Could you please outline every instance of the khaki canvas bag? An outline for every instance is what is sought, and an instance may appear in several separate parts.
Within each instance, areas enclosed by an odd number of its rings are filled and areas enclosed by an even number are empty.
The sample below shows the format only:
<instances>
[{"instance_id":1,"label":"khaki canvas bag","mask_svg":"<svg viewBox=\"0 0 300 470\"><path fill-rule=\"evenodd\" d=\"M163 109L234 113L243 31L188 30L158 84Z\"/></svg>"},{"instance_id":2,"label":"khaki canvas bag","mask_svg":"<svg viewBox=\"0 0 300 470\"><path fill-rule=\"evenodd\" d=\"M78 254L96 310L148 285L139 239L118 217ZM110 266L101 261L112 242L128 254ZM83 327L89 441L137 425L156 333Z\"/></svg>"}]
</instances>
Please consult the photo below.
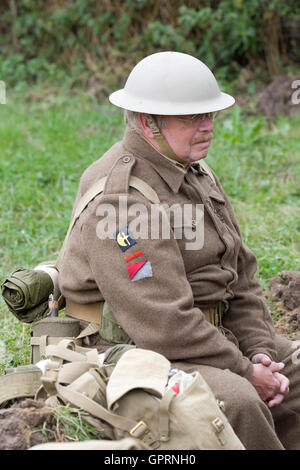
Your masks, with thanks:
<instances>
[{"instance_id":1,"label":"khaki canvas bag","mask_svg":"<svg viewBox=\"0 0 300 470\"><path fill-rule=\"evenodd\" d=\"M55 345L51 345L46 348L46 355L51 359L42 380L43 386L49 395L48 404L56 405L67 403L86 412L92 423L96 424L102 437L118 441L130 437L138 440L150 449L171 450L195 450L199 449L228 450L243 450L244 447L236 435L209 387L198 372L191 373L191 382L180 395L171 388L166 391L170 369L170 363L164 356L152 351L135 348L129 349L121 356L116 365L100 366L97 362L97 351L80 349L73 343L67 340Z\"/></svg>"},{"instance_id":2,"label":"khaki canvas bag","mask_svg":"<svg viewBox=\"0 0 300 470\"><path fill-rule=\"evenodd\" d=\"M73 450L127 450L150 450L149 447L144 444L140 441L136 439L130 438L125 438L118 441L98 440L89 440L81 442L72 442L52 443L40 444L32 447L27 450Z\"/></svg>"}]
</instances>

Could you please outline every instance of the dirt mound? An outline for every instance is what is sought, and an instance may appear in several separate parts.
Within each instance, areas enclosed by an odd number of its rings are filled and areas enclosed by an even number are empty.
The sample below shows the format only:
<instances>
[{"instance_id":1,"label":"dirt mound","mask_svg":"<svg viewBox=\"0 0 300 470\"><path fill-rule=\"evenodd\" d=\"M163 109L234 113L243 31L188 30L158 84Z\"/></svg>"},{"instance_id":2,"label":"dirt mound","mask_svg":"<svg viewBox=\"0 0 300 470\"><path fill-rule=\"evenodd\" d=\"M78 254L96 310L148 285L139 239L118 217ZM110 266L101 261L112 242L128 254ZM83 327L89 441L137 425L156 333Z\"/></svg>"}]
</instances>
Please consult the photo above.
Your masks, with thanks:
<instances>
[{"instance_id":1,"label":"dirt mound","mask_svg":"<svg viewBox=\"0 0 300 470\"><path fill-rule=\"evenodd\" d=\"M296 104L300 97L299 86L296 82L296 80L300 81L300 77L290 77L285 75L279 77L265 88L264 90L259 93L258 97L259 103L259 107L262 113L267 116L274 117L278 114L290 115L290 114L300 111L300 103Z\"/></svg>"},{"instance_id":2,"label":"dirt mound","mask_svg":"<svg viewBox=\"0 0 300 470\"><path fill-rule=\"evenodd\" d=\"M51 434L55 435L56 420L50 407L45 407L44 401L36 401L32 399L27 399L19 402L8 408L0 409L0 433L1 437L0 444L0 450L24 450L38 444L55 440L53 436L51 440Z\"/></svg>"},{"instance_id":3,"label":"dirt mound","mask_svg":"<svg viewBox=\"0 0 300 470\"><path fill-rule=\"evenodd\" d=\"M275 326L277 332L293 340L300 339L300 272L294 271L283 271L276 276L270 283L268 291L266 293L266 297L271 303L275 309L273 313Z\"/></svg>"}]
</instances>

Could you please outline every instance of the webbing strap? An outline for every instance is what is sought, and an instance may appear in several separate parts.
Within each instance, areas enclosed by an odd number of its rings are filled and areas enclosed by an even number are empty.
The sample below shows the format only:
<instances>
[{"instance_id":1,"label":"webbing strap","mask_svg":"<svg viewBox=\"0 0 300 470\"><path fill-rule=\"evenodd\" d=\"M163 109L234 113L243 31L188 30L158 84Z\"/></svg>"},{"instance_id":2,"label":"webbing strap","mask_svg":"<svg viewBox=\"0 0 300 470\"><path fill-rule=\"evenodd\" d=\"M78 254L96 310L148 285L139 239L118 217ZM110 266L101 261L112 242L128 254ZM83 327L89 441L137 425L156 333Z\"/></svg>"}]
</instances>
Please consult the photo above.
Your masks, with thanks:
<instances>
[{"instance_id":1,"label":"webbing strap","mask_svg":"<svg viewBox=\"0 0 300 470\"><path fill-rule=\"evenodd\" d=\"M114 414L88 397L72 389L72 384L66 387L59 384L56 384L58 396L65 401L70 403L77 407L102 420L114 427L120 430L128 432L132 436L142 441L150 447L157 448L159 444L146 424L142 421L137 422L126 417Z\"/></svg>"},{"instance_id":2,"label":"webbing strap","mask_svg":"<svg viewBox=\"0 0 300 470\"><path fill-rule=\"evenodd\" d=\"M71 362L73 363L68 363L62 366L58 373L57 380L58 383L70 384L75 381L75 380L86 372L95 367L95 363L93 362Z\"/></svg>"},{"instance_id":3,"label":"webbing strap","mask_svg":"<svg viewBox=\"0 0 300 470\"><path fill-rule=\"evenodd\" d=\"M73 349L69 349L68 346L73 342L69 342L68 345L62 341L57 345L50 345L46 347L46 356L49 357L49 356L65 360L71 362L75 362L79 361L83 362L92 362L98 366L98 356L95 349L85 349L86 353L79 352ZM74 345L75 347L75 342ZM76 348L77 350L77 345Z\"/></svg>"},{"instance_id":4,"label":"webbing strap","mask_svg":"<svg viewBox=\"0 0 300 470\"><path fill-rule=\"evenodd\" d=\"M99 331L99 325L101 325L101 320L104 302L97 302L86 304L80 304L76 302L66 299L66 310L65 308L66 315L77 319L86 321L93 324L98 326L91 327L87 331L89 335L92 334L92 331L95 332ZM81 336L88 336L86 334Z\"/></svg>"},{"instance_id":5,"label":"webbing strap","mask_svg":"<svg viewBox=\"0 0 300 470\"><path fill-rule=\"evenodd\" d=\"M143 194L146 199L155 204L160 204L160 200L157 194L153 189L152 187L148 185L145 181L135 176L131 175L130 178L129 184L132 188L133 187Z\"/></svg>"},{"instance_id":6,"label":"webbing strap","mask_svg":"<svg viewBox=\"0 0 300 470\"><path fill-rule=\"evenodd\" d=\"M182 160L178 157L169 144L166 139L162 134L160 130L157 125L153 116L149 114L146 115L146 116L148 124L154 137L160 148L162 153L173 160L178 161L176 162L182 163Z\"/></svg>"},{"instance_id":7,"label":"webbing strap","mask_svg":"<svg viewBox=\"0 0 300 470\"><path fill-rule=\"evenodd\" d=\"M169 423L170 417L169 412L169 408L173 399L177 394L171 387L164 395L161 400L159 410L159 439L164 442L168 441L169 439Z\"/></svg>"},{"instance_id":8,"label":"webbing strap","mask_svg":"<svg viewBox=\"0 0 300 470\"><path fill-rule=\"evenodd\" d=\"M86 361L86 356L85 358L82 354L59 346L58 346L51 345L47 346L46 351L47 356L52 356L60 358L71 362L74 361Z\"/></svg>"},{"instance_id":9,"label":"webbing strap","mask_svg":"<svg viewBox=\"0 0 300 470\"><path fill-rule=\"evenodd\" d=\"M74 340L76 343L76 339L81 339L79 338L86 336L82 334L85 330L75 339L72 337L55 337L46 335L40 336L35 336L31 337L30 341L30 345L33 346L40 346L40 351L44 356L45 354L45 350L46 346L51 345L57 345L61 340L65 339Z\"/></svg>"},{"instance_id":10,"label":"webbing strap","mask_svg":"<svg viewBox=\"0 0 300 470\"><path fill-rule=\"evenodd\" d=\"M103 192L105 185L107 177L103 177L91 186L91 187L81 198L77 204L74 214L70 224L64 241L63 246L56 262L56 267L59 271L60 267L60 264L63 258L66 247L66 244L73 227L76 221L87 205L99 194ZM146 199L155 204L159 204L160 202L159 198L156 192L146 182L135 176L131 175L129 181L129 186L133 187L144 195Z\"/></svg>"},{"instance_id":11,"label":"webbing strap","mask_svg":"<svg viewBox=\"0 0 300 470\"><path fill-rule=\"evenodd\" d=\"M162 153L173 160L174 160L182 164L182 161L173 150L169 144L167 140L160 131L152 115L147 115L147 121L150 128L153 134L155 139L159 145L160 148Z\"/></svg>"},{"instance_id":12,"label":"webbing strap","mask_svg":"<svg viewBox=\"0 0 300 470\"><path fill-rule=\"evenodd\" d=\"M71 386L62 386L60 383L55 386L57 387L58 395L63 399L77 407L86 411L96 417L106 422L115 427L124 431L130 432L139 422L112 413L94 401L78 392L72 390Z\"/></svg>"},{"instance_id":13,"label":"webbing strap","mask_svg":"<svg viewBox=\"0 0 300 470\"><path fill-rule=\"evenodd\" d=\"M89 325L83 330L81 332L76 338L77 339L85 338L91 335L99 332L99 325L95 323L89 323Z\"/></svg>"}]
</instances>

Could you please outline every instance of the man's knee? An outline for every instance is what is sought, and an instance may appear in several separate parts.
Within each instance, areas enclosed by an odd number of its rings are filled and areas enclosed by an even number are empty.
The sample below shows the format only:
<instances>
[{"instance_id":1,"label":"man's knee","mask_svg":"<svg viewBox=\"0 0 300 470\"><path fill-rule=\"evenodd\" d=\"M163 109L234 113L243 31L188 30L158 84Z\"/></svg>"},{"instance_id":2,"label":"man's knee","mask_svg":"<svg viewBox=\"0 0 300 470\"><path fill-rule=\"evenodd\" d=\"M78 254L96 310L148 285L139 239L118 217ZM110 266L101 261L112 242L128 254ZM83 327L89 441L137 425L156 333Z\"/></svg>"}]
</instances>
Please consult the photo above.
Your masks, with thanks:
<instances>
[{"instance_id":1,"label":"man's knee","mask_svg":"<svg viewBox=\"0 0 300 470\"><path fill-rule=\"evenodd\" d=\"M208 366L184 363L178 363L180 362L172 364L172 366L183 370L186 372L190 373L194 370L198 370L211 389L217 399L221 400L225 403L226 411L232 409L237 413L246 409L250 410L262 404L264 405L255 389L248 380L232 372L228 369L224 370Z\"/></svg>"},{"instance_id":2,"label":"man's knee","mask_svg":"<svg viewBox=\"0 0 300 470\"><path fill-rule=\"evenodd\" d=\"M261 405L261 400L255 389L248 380L228 370L219 370L214 368L210 368L211 370L204 369L200 372L212 390L217 399L224 401L227 410L233 409L235 413L245 410L249 411Z\"/></svg>"}]
</instances>

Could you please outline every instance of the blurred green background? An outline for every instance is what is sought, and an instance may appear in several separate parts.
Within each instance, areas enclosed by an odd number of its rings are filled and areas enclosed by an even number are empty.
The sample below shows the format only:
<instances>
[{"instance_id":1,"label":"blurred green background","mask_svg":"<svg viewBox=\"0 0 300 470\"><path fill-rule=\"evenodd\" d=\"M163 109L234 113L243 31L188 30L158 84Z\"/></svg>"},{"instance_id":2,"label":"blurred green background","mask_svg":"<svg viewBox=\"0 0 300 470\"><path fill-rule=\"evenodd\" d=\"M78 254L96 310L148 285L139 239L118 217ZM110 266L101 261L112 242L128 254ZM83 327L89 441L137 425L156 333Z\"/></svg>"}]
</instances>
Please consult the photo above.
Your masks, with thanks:
<instances>
[{"instance_id":1,"label":"blurred green background","mask_svg":"<svg viewBox=\"0 0 300 470\"><path fill-rule=\"evenodd\" d=\"M62 81L69 86L83 86L104 95L114 87L123 83L132 66L145 56L159 50L174 50L188 53L200 58L217 73L218 79L227 81L236 79L243 68L248 67L265 81L299 64L299 36L300 4L292 0L164 0L100 0L2 0L0 4L0 74L10 87L18 89L34 83L40 79L57 82ZM249 91L255 91L253 82Z\"/></svg>"}]
</instances>

